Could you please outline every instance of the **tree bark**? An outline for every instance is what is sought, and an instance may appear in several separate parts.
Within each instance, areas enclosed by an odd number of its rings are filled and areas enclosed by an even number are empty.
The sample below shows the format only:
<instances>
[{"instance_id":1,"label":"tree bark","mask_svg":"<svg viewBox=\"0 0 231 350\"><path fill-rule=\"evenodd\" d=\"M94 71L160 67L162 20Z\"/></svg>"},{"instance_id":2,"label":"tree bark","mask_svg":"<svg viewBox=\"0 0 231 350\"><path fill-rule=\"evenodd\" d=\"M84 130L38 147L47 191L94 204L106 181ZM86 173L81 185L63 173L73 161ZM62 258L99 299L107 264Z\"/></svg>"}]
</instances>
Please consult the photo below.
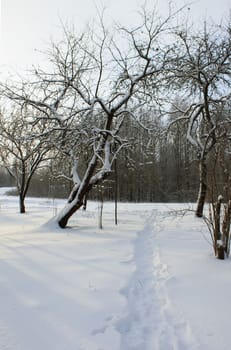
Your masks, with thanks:
<instances>
[{"instance_id":1,"label":"tree bark","mask_svg":"<svg viewBox=\"0 0 231 350\"><path fill-rule=\"evenodd\" d=\"M118 182L117 165L117 161L115 158L114 164L115 164L114 168L115 172L115 180L114 178L115 184L114 182L115 186L114 194L115 200L114 199L115 206L115 210L114 214L115 220L115 225L119 224L118 223Z\"/></svg>"},{"instance_id":2,"label":"tree bark","mask_svg":"<svg viewBox=\"0 0 231 350\"><path fill-rule=\"evenodd\" d=\"M207 167L206 163L204 159L202 159L201 161L200 159L199 169L200 183L198 196L196 212L196 216L198 217L202 217L203 215L203 211L206 197L207 191Z\"/></svg>"},{"instance_id":3,"label":"tree bark","mask_svg":"<svg viewBox=\"0 0 231 350\"><path fill-rule=\"evenodd\" d=\"M87 196L87 193L84 197L83 202L83 210L86 211L87 207L88 194Z\"/></svg>"},{"instance_id":4,"label":"tree bark","mask_svg":"<svg viewBox=\"0 0 231 350\"><path fill-rule=\"evenodd\" d=\"M229 200L224 209L224 217L222 225L222 239L224 247L225 252L227 257L229 256L230 250L230 232L231 214L231 200Z\"/></svg>"},{"instance_id":5,"label":"tree bark","mask_svg":"<svg viewBox=\"0 0 231 350\"><path fill-rule=\"evenodd\" d=\"M214 236L215 242L216 242L221 239L220 221L221 211L221 204L222 198L223 197L219 196L217 201L214 205L214 210L213 208L214 216Z\"/></svg>"},{"instance_id":6,"label":"tree bark","mask_svg":"<svg viewBox=\"0 0 231 350\"><path fill-rule=\"evenodd\" d=\"M25 197L24 196L20 194L19 197L19 201L20 213L22 213L22 214L26 212L25 207Z\"/></svg>"},{"instance_id":7,"label":"tree bark","mask_svg":"<svg viewBox=\"0 0 231 350\"><path fill-rule=\"evenodd\" d=\"M71 202L69 200L67 204L59 214L57 218L58 223L61 228L65 228L71 216L84 205L84 201L86 196L88 196L89 193L93 186L101 182L107 177L110 172L106 171L105 172L97 181L91 183L91 179L87 174L84 185L79 188L78 192ZM95 168L97 164L97 158L96 156L96 158ZM93 169L91 166L91 171L93 171Z\"/></svg>"},{"instance_id":8,"label":"tree bark","mask_svg":"<svg viewBox=\"0 0 231 350\"><path fill-rule=\"evenodd\" d=\"M221 260L224 260L225 258L225 250L223 245L218 244L217 247L217 258Z\"/></svg>"},{"instance_id":9,"label":"tree bark","mask_svg":"<svg viewBox=\"0 0 231 350\"><path fill-rule=\"evenodd\" d=\"M82 207L83 203L82 201L78 201L77 204L71 204L73 203L68 204L69 207L65 214L62 215L62 211L60 217L58 220L58 223L61 228L65 228L70 218L78 209ZM65 208L64 209L65 211Z\"/></svg>"},{"instance_id":10,"label":"tree bark","mask_svg":"<svg viewBox=\"0 0 231 350\"><path fill-rule=\"evenodd\" d=\"M99 157L105 152L105 146L108 138L108 134L104 134L99 142L98 148L93 155L81 183L77 187L75 186L70 196L67 204L58 216L58 223L61 228L65 228L69 219L76 211L82 207L84 203L84 199L88 194L92 187L102 181L106 178L110 171L105 170L100 176L94 179L94 176L97 171L98 161L99 163ZM113 113L111 113L107 118L105 128L105 130L109 130L110 132L113 118Z\"/></svg>"}]
</instances>

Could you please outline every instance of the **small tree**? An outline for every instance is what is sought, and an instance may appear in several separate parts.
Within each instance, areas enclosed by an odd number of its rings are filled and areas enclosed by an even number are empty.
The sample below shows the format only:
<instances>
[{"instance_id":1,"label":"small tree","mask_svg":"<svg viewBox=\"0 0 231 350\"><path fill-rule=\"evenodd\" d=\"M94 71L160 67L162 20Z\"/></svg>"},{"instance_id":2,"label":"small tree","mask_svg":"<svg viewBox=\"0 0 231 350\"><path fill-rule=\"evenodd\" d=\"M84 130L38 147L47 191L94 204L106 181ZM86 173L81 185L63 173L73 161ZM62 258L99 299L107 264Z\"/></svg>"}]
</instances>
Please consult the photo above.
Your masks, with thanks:
<instances>
[{"instance_id":1,"label":"small tree","mask_svg":"<svg viewBox=\"0 0 231 350\"><path fill-rule=\"evenodd\" d=\"M222 203L223 197L219 196L216 202L211 203L209 206L209 216L203 215L204 220L210 232L211 237L215 256L219 259L224 259L229 256L230 250L230 235L231 213L231 200L228 201L228 203Z\"/></svg>"},{"instance_id":2,"label":"small tree","mask_svg":"<svg viewBox=\"0 0 231 350\"><path fill-rule=\"evenodd\" d=\"M187 121L187 139L196 150L198 158L199 180L199 187L196 214L200 218L203 214L203 210L208 188L208 158L217 141L217 136L216 131L219 124L224 122L220 117L219 110L224 101L228 99L230 95L231 55L231 37L230 22L225 26L209 26L205 23L203 29L198 29L196 32L187 28L183 29L177 30L176 35L175 53L176 53L175 67L172 67L172 71L170 75L177 87L180 95L184 97L187 108L181 110L176 108L177 113L181 112L183 115L176 120Z\"/></svg>"},{"instance_id":3,"label":"small tree","mask_svg":"<svg viewBox=\"0 0 231 350\"><path fill-rule=\"evenodd\" d=\"M25 109L17 109L11 113L1 112L0 117L0 155L3 165L14 180L16 185L19 197L19 201L20 213L25 213L25 199L33 176L42 164L43 162L44 165L51 155L51 143L43 134L46 125L34 125L28 121L30 115L28 109L24 108ZM34 135L39 132L39 137Z\"/></svg>"},{"instance_id":4,"label":"small tree","mask_svg":"<svg viewBox=\"0 0 231 350\"><path fill-rule=\"evenodd\" d=\"M220 141L216 143L213 159L210 162L216 165L212 167L212 180L209 184L210 203L209 206L209 216L204 218L210 231L212 239L215 256L221 259L229 256L230 250L230 235L231 213L231 183L230 150L230 139L229 132L230 126L226 123L220 130L220 138L217 139Z\"/></svg>"}]
</instances>

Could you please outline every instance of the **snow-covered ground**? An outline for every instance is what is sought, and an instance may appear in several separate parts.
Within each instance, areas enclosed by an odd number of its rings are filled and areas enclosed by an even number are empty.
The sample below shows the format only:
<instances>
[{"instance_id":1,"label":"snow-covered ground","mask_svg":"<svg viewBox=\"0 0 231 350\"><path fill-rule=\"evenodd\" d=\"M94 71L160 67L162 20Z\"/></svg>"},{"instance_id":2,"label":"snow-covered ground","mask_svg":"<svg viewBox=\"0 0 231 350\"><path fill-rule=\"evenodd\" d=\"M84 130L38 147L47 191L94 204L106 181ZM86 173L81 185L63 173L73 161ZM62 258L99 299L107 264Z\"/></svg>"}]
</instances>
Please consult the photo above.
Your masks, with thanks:
<instances>
[{"instance_id":1,"label":"snow-covered ground","mask_svg":"<svg viewBox=\"0 0 231 350\"><path fill-rule=\"evenodd\" d=\"M230 259L221 262L213 257L212 248L206 240L209 236L204 223L190 212L182 217L174 214L173 210L187 207L179 204L119 204L119 226L114 225L113 203L105 203L103 217L103 230L98 229L98 203L90 202L86 212L80 211L70 222L70 227L64 230L60 230L44 225L63 205L63 201L31 198L26 201L28 213L23 215L18 214L18 201L16 197L7 197L1 189L0 199L0 350L199 350L230 350L229 320L231 312L230 294L231 296Z\"/></svg>"}]
</instances>

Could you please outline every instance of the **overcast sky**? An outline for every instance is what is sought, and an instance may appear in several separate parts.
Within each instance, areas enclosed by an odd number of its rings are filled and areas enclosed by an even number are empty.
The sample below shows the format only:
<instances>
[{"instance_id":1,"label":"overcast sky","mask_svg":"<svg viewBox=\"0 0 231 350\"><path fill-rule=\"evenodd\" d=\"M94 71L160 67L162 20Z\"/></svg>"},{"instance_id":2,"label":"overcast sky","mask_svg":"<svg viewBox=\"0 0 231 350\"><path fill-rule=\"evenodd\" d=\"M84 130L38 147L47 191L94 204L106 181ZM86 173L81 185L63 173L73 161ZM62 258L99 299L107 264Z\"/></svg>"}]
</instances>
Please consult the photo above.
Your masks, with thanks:
<instances>
[{"instance_id":1,"label":"overcast sky","mask_svg":"<svg viewBox=\"0 0 231 350\"><path fill-rule=\"evenodd\" d=\"M97 12L96 7L100 12L105 5L107 9L107 17L125 24L130 24L136 21L137 11L144 1L140 0L1 0L1 30L0 35L1 41L0 64L0 72L5 72L9 69L20 70L28 68L35 64L39 63L42 56L35 50L43 50L51 38L58 38L60 34L60 21L68 21L74 24L76 29L82 30L85 24L95 16ZM229 10L231 7L230 0L199 0L190 5L190 15L194 18L209 19L213 18L217 22L223 17L228 15ZM168 0L159 0L159 5L160 11L164 12L167 7ZM180 6L187 1L182 0L173 0L174 3ZM155 1L147 1L150 5L155 3Z\"/></svg>"}]
</instances>

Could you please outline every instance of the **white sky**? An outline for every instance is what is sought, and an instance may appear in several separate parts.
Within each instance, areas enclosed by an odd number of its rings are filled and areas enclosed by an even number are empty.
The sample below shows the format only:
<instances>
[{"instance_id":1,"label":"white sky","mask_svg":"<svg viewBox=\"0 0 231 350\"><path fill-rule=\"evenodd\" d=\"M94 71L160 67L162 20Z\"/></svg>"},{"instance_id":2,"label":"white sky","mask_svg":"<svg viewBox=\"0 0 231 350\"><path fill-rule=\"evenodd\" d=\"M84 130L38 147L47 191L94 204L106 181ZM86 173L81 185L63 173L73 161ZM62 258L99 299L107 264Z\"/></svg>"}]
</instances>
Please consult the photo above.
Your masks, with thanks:
<instances>
[{"instance_id":1,"label":"white sky","mask_svg":"<svg viewBox=\"0 0 231 350\"><path fill-rule=\"evenodd\" d=\"M19 71L23 69L29 68L34 64L40 63L42 55L36 50L43 50L49 42L50 38L58 38L60 34L60 19L74 23L75 28L82 30L84 25L96 15L96 6L101 10L105 5L107 9L107 16L124 24L135 22L136 12L143 3L143 0L40 0L0 0L1 4L1 20L0 73L5 75L9 69ZM218 22L222 17L227 16L231 7L230 0L199 0L190 5L190 12L193 18L209 19L212 18ZM163 13L167 7L168 0L159 0L159 8ZM181 5L187 1L184 0L173 0L173 3ZM155 1L149 0L147 4L155 4Z\"/></svg>"}]
</instances>

